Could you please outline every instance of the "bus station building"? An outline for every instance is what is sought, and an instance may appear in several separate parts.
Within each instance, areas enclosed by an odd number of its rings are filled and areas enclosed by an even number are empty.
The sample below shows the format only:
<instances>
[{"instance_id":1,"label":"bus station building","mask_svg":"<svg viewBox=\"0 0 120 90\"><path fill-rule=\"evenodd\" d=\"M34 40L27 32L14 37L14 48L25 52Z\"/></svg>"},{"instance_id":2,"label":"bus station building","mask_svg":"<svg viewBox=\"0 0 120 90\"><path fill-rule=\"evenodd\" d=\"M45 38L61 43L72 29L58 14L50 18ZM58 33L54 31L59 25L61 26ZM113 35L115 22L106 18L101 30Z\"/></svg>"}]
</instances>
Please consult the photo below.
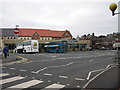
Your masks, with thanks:
<instances>
[{"instance_id":1,"label":"bus station building","mask_svg":"<svg viewBox=\"0 0 120 90\"><path fill-rule=\"evenodd\" d=\"M5 45L9 46L9 49L13 49L15 48L15 44L18 43L22 42L26 40L38 40L41 45L41 46L44 50L44 44L47 42L55 41L60 40L68 40L68 47L70 51L72 50L75 51L73 50L77 51L82 49L81 48L89 47L90 46L90 42L89 40L85 40L73 41L72 39L73 37L69 30L58 31L58 30L42 29L36 29L22 28L18 28L20 31L18 35L15 35L14 32L14 28L1 28L0 31L3 33L0 36L0 46L1 48ZM85 47L82 46L84 45Z\"/></svg>"}]
</instances>

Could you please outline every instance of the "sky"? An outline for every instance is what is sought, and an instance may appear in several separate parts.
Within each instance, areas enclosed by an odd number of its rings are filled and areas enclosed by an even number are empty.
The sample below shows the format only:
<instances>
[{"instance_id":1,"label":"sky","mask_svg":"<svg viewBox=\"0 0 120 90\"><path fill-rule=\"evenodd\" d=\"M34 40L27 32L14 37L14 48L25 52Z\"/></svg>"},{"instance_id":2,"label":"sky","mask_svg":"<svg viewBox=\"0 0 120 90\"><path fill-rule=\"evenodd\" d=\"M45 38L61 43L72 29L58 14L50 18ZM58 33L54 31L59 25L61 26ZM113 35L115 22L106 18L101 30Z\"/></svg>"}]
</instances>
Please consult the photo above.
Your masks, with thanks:
<instances>
[{"instance_id":1,"label":"sky","mask_svg":"<svg viewBox=\"0 0 120 90\"><path fill-rule=\"evenodd\" d=\"M31 28L57 30L69 30L73 36L73 37L77 37L77 35L81 36L82 35L90 33L90 34L95 33L95 35L104 35L115 32L118 32L118 15L115 15L114 18L111 14L111 11L109 10L109 6L111 3L115 3L117 4L119 0L1 0L0 3L0 27L3 28L13 28L17 25L19 25L20 28Z\"/></svg>"}]
</instances>

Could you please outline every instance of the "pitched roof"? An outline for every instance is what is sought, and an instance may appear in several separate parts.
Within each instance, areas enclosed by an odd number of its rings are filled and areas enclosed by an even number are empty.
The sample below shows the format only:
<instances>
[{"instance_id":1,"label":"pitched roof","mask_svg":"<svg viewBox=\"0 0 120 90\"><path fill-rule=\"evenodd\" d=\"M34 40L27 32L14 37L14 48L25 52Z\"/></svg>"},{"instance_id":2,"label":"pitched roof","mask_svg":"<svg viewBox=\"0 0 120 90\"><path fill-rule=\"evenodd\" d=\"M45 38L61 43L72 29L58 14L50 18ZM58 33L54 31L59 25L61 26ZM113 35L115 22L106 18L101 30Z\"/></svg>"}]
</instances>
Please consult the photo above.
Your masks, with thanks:
<instances>
[{"instance_id":1,"label":"pitched roof","mask_svg":"<svg viewBox=\"0 0 120 90\"><path fill-rule=\"evenodd\" d=\"M12 28L0 28L0 36L15 36L15 35Z\"/></svg>"},{"instance_id":2,"label":"pitched roof","mask_svg":"<svg viewBox=\"0 0 120 90\"><path fill-rule=\"evenodd\" d=\"M46 29L31 29L19 28L20 32L18 35L21 36L31 36L36 32L42 37L62 37L62 35L67 31L58 31Z\"/></svg>"}]
</instances>

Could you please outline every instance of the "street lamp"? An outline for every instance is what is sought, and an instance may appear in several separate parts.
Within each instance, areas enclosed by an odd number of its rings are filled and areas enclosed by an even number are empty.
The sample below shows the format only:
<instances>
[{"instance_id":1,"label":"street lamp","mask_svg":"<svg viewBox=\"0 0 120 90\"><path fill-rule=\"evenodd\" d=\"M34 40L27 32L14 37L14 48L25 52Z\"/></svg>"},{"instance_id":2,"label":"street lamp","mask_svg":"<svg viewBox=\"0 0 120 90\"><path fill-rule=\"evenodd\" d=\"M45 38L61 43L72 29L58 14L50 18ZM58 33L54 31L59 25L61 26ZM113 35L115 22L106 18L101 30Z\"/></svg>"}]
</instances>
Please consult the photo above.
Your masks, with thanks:
<instances>
[{"instance_id":1,"label":"street lamp","mask_svg":"<svg viewBox=\"0 0 120 90\"><path fill-rule=\"evenodd\" d=\"M115 14L120 14L119 12L117 13L115 13L115 11L117 8L117 4L115 3L111 3L113 4L110 4L109 8L112 12L112 16L117 15Z\"/></svg>"},{"instance_id":2,"label":"street lamp","mask_svg":"<svg viewBox=\"0 0 120 90\"><path fill-rule=\"evenodd\" d=\"M113 3L111 4L110 4L109 8L112 12L112 16L117 15L115 14L120 14L120 12L116 13L115 12L116 8L117 10L117 4ZM118 53L118 59L117 57L118 61L119 66L120 64L120 47L117 47ZM118 5L119 5L119 4L118 3ZM119 18L118 17L118 19L119 19ZM119 39L119 38L118 37L118 39Z\"/></svg>"}]
</instances>

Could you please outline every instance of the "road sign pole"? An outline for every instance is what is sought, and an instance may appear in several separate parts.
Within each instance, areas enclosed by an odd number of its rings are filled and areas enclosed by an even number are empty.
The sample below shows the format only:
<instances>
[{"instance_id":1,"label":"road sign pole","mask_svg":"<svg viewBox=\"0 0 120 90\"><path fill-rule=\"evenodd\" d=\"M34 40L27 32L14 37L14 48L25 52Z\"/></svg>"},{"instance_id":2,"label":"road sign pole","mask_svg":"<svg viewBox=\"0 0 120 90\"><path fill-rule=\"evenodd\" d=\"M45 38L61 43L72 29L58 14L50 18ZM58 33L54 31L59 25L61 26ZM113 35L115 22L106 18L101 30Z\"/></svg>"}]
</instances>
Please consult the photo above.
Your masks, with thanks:
<instances>
[{"instance_id":1,"label":"road sign pole","mask_svg":"<svg viewBox=\"0 0 120 90\"><path fill-rule=\"evenodd\" d=\"M14 30L15 38L15 45L17 49L17 46L18 34L20 32L18 28L17 27L18 27L20 26L16 25L16 28ZM17 53L17 50L14 51Z\"/></svg>"}]
</instances>

